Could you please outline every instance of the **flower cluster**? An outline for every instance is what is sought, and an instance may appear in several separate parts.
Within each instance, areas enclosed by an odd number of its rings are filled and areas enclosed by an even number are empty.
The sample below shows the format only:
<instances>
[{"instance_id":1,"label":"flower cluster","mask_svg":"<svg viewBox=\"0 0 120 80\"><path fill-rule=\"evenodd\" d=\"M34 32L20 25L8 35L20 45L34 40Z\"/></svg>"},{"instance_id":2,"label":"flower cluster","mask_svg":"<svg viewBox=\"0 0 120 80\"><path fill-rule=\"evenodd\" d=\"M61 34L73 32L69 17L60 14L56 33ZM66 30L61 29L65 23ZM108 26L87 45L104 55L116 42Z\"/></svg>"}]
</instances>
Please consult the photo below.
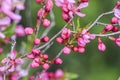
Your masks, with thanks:
<instances>
[{"instance_id":1,"label":"flower cluster","mask_svg":"<svg viewBox=\"0 0 120 80\"><path fill-rule=\"evenodd\" d=\"M39 77L40 76L42 77L36 79L39 80L58 80L63 79L64 75L64 72L60 69L58 69L54 72L46 72L44 73L43 71L42 76L41 73L36 73L38 74L35 76L30 76L29 80L32 80L36 78L37 75Z\"/></svg>"},{"instance_id":2,"label":"flower cluster","mask_svg":"<svg viewBox=\"0 0 120 80\"><path fill-rule=\"evenodd\" d=\"M2 71L2 72L6 70L6 71L10 72L14 72L16 70L16 66L19 64L22 64L23 62L22 58L17 58L16 60L17 52L15 51L11 52L13 53L8 54L8 57L3 59L3 60L0 62L4 65L0 67L0 71ZM6 66L6 64L7 64L7 65Z\"/></svg>"},{"instance_id":3,"label":"flower cluster","mask_svg":"<svg viewBox=\"0 0 120 80\"><path fill-rule=\"evenodd\" d=\"M3 39L3 43L8 43L10 40L10 38L15 39L16 39L17 35L19 37L21 37L25 35L23 26L22 25L18 25L18 24L22 18L20 14L18 14L20 10L24 10L25 9L24 2L21 0L11 0L13 1L9 0L0 0L0 39ZM9 29L9 32L6 32L7 29ZM3 50L4 49L0 50L3 51ZM0 45L2 46L1 43ZM0 48L2 48L1 46Z\"/></svg>"},{"instance_id":4,"label":"flower cluster","mask_svg":"<svg viewBox=\"0 0 120 80\"><path fill-rule=\"evenodd\" d=\"M87 7L88 5L88 1L86 0L82 0L79 2L77 2L79 3L75 5L76 1L75 3L75 0L55 0L56 5L62 9L62 18L66 21L68 22L70 19L71 18L73 18L75 14L81 17L84 17L86 15L80 12L82 9L83 8Z\"/></svg>"},{"instance_id":5,"label":"flower cluster","mask_svg":"<svg viewBox=\"0 0 120 80\"><path fill-rule=\"evenodd\" d=\"M40 50L32 49L31 53L27 55L28 58L33 59L32 63L30 65L31 68L36 68L40 66L40 64L43 68L43 69L47 70L49 68L49 64L62 64L62 62L63 62L61 58L56 58L53 60L48 60L49 56L47 54L43 54Z\"/></svg>"},{"instance_id":6,"label":"flower cluster","mask_svg":"<svg viewBox=\"0 0 120 80\"><path fill-rule=\"evenodd\" d=\"M62 18L67 22L65 26L56 34L51 39L47 36L46 35L41 37L39 35L40 26L44 26L45 28L50 27L51 23L47 18L47 14L48 16L50 12L53 9L54 5L52 0L34 0L40 5L42 5L40 9L38 10L37 15L36 26L34 27L27 27L24 29L22 25L18 25L21 19L20 15L16 13L16 10L22 10L25 8L22 1L20 0L0 0L0 39L2 38L6 42L10 41L10 38L7 38L4 31L8 29L11 25L14 31L10 37L15 40L16 36L20 37L25 35L28 36L28 42L30 42L30 44L25 44L23 41L23 46L21 46L26 48L32 46L29 50L28 54L26 54L16 58L17 54L17 53L14 49L16 44L12 44L11 48L11 52L1 61L0 70L0 80L2 80L4 75L5 76L9 76L10 80L16 80L21 78L19 77L27 76L28 74L28 70L24 70L21 68L25 58L29 59L28 60L32 59L32 62L29 62L27 68L30 66L30 68L37 68L41 66L42 66L43 72L38 73L34 76L30 76L29 80L34 80L32 79L39 80L62 80L65 78L64 73L61 69L59 69L54 72L46 72L52 64L56 64L59 65L63 63L63 60L59 57L63 53L67 55L71 53L72 51L82 53L84 53L86 45L92 41L90 40L98 39L98 50L100 51L104 51L106 50L106 46L103 42L101 37L107 37L111 40L115 42L116 45L120 46L120 36L116 38L112 36L119 34L120 34L118 26L120 26L120 12L119 8L120 6L120 2L117 2L114 8L111 12L104 13L99 16L93 23L88 25L84 27L80 27L80 25L78 25L74 24L74 19L75 15L79 17L83 17L86 15L82 13L81 12L82 9L88 6L88 0L76 0L78 1L72 0L55 0L55 2L56 6L61 8L62 12ZM64 46L60 51L54 58L50 60L48 55L45 51L50 47L52 42L55 38L59 44L63 44ZM97 21L102 17L108 14L114 14L114 15L111 19L109 24L108 24ZM90 30L94 25L101 25L105 26L99 34L91 33ZM1 52L2 54L3 50L0 43L0 54ZM9 73L14 72L11 74ZM80 22L76 23L79 24L79 23Z\"/></svg>"}]
</instances>

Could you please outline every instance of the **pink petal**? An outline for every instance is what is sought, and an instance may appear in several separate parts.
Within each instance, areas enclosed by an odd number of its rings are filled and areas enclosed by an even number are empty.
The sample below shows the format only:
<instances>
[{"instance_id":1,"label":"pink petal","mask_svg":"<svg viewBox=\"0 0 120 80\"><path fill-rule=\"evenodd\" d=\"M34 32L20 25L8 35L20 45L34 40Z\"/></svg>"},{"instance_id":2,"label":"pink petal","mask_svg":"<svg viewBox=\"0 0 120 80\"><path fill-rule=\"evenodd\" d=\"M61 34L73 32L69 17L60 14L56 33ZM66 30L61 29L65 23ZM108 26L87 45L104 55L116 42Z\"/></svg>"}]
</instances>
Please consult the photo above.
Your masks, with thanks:
<instances>
[{"instance_id":1,"label":"pink petal","mask_svg":"<svg viewBox=\"0 0 120 80\"><path fill-rule=\"evenodd\" d=\"M4 58L1 62L2 64L3 62L3 64L8 62L10 60L8 58Z\"/></svg>"},{"instance_id":2,"label":"pink petal","mask_svg":"<svg viewBox=\"0 0 120 80\"><path fill-rule=\"evenodd\" d=\"M32 54L28 54L27 57L32 59L36 57Z\"/></svg>"},{"instance_id":3,"label":"pink petal","mask_svg":"<svg viewBox=\"0 0 120 80\"><path fill-rule=\"evenodd\" d=\"M76 12L74 13L80 17L84 17L85 15L85 14L78 12Z\"/></svg>"},{"instance_id":4,"label":"pink petal","mask_svg":"<svg viewBox=\"0 0 120 80\"><path fill-rule=\"evenodd\" d=\"M61 7L64 2L64 0L55 0L55 2L56 6Z\"/></svg>"},{"instance_id":5,"label":"pink petal","mask_svg":"<svg viewBox=\"0 0 120 80\"><path fill-rule=\"evenodd\" d=\"M74 16L73 17L73 12L71 11L70 10L69 15L72 19Z\"/></svg>"},{"instance_id":6,"label":"pink petal","mask_svg":"<svg viewBox=\"0 0 120 80\"><path fill-rule=\"evenodd\" d=\"M0 38L4 39L6 37L1 31L0 34Z\"/></svg>"},{"instance_id":7,"label":"pink petal","mask_svg":"<svg viewBox=\"0 0 120 80\"><path fill-rule=\"evenodd\" d=\"M4 72L3 71L5 70L5 66L1 66L0 69L0 71Z\"/></svg>"},{"instance_id":8,"label":"pink petal","mask_svg":"<svg viewBox=\"0 0 120 80\"><path fill-rule=\"evenodd\" d=\"M16 63L21 64L23 63L23 59L19 58L15 60Z\"/></svg>"},{"instance_id":9,"label":"pink petal","mask_svg":"<svg viewBox=\"0 0 120 80\"><path fill-rule=\"evenodd\" d=\"M15 29L16 30L14 30L17 36L21 37L25 35L24 29L22 25L18 25Z\"/></svg>"},{"instance_id":10,"label":"pink petal","mask_svg":"<svg viewBox=\"0 0 120 80\"><path fill-rule=\"evenodd\" d=\"M56 70L55 75L56 78L60 78L63 77L64 73L61 69L57 69L59 70Z\"/></svg>"},{"instance_id":11,"label":"pink petal","mask_svg":"<svg viewBox=\"0 0 120 80\"><path fill-rule=\"evenodd\" d=\"M0 25L10 25L11 20L10 19L9 17L3 17L5 18L0 18Z\"/></svg>"},{"instance_id":12,"label":"pink petal","mask_svg":"<svg viewBox=\"0 0 120 80\"><path fill-rule=\"evenodd\" d=\"M21 20L21 16L12 12L13 11L5 11L3 12L16 22L19 22Z\"/></svg>"},{"instance_id":13,"label":"pink petal","mask_svg":"<svg viewBox=\"0 0 120 80\"><path fill-rule=\"evenodd\" d=\"M88 6L88 2L83 2L85 3L81 3L77 8L77 9L81 9L87 7Z\"/></svg>"},{"instance_id":14,"label":"pink petal","mask_svg":"<svg viewBox=\"0 0 120 80\"><path fill-rule=\"evenodd\" d=\"M10 69L7 70L10 72L14 72L15 70L15 65L12 65Z\"/></svg>"},{"instance_id":15,"label":"pink petal","mask_svg":"<svg viewBox=\"0 0 120 80\"><path fill-rule=\"evenodd\" d=\"M120 19L120 10L118 9L114 9L114 13L115 17L116 17Z\"/></svg>"},{"instance_id":16,"label":"pink petal","mask_svg":"<svg viewBox=\"0 0 120 80\"><path fill-rule=\"evenodd\" d=\"M10 55L11 59L15 59L17 55L17 52L14 50Z\"/></svg>"},{"instance_id":17,"label":"pink petal","mask_svg":"<svg viewBox=\"0 0 120 80\"><path fill-rule=\"evenodd\" d=\"M68 2L69 3L73 3L71 4L75 3L75 0L67 0Z\"/></svg>"}]
</instances>

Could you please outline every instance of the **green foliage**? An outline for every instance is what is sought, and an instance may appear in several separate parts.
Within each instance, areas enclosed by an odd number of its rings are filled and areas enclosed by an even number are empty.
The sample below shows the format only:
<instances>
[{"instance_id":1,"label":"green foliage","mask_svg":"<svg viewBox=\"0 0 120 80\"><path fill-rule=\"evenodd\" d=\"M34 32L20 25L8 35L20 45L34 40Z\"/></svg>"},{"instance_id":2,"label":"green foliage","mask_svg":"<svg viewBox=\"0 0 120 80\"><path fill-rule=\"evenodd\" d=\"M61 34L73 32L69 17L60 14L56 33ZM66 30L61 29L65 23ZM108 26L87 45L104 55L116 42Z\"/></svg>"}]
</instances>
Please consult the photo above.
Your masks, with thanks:
<instances>
[{"instance_id":1,"label":"green foliage","mask_svg":"<svg viewBox=\"0 0 120 80\"><path fill-rule=\"evenodd\" d=\"M12 23L9 27L6 27L8 28L4 30L3 33L4 34L8 36L9 37L10 37L14 34L14 30L16 26L16 23Z\"/></svg>"}]
</instances>

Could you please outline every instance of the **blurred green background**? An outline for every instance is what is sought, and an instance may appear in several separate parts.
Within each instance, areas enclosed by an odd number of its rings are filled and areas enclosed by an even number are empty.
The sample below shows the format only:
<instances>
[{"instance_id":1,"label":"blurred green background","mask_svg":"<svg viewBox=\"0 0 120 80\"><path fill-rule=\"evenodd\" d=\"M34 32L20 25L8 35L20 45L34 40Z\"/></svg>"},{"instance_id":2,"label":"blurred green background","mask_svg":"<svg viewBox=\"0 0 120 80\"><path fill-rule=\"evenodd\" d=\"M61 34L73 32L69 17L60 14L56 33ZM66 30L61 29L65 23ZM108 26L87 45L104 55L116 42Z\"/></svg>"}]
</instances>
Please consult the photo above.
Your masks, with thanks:
<instances>
[{"instance_id":1,"label":"blurred green background","mask_svg":"<svg viewBox=\"0 0 120 80\"><path fill-rule=\"evenodd\" d=\"M53 65L50 70L51 71L56 69L57 68L61 68L66 71L74 73L77 73L79 76L79 78L75 80L117 80L120 75L120 48L118 47L111 41L106 38L103 39L103 40L107 47L107 50L104 52L99 52L97 48L97 40L93 40L91 43L86 46L86 50L84 54L77 53L73 53L73 52L69 55L62 55L61 58L62 58L64 62L63 64L59 66L57 65ZM88 7L83 9L82 12L86 14L86 16L85 17L80 19L80 23L83 27L91 22L93 22L100 14L104 12L111 11L113 8L117 0L91 0L89 1L89 5ZM33 1L35 0L26 0L26 10L21 12L21 13L25 19L23 18L21 23L25 26L32 26L34 27L36 23L36 14L40 7L41 6L37 4ZM64 26L65 22L61 17L61 9L54 6L53 13L54 11L55 16L55 20L56 24L54 28L51 31L48 36L51 37L54 35ZM49 54L51 59L62 49L63 45L57 44L55 41L53 45L45 52ZM114 15L109 15L103 18L99 21L108 23L110 22L110 18ZM96 33L100 31L103 27L101 26L96 26L90 31ZM41 27L40 32L41 35L44 30L45 30L44 27ZM33 73L34 75L35 70L33 70L31 74ZM49 16L48 17L49 19Z\"/></svg>"}]
</instances>

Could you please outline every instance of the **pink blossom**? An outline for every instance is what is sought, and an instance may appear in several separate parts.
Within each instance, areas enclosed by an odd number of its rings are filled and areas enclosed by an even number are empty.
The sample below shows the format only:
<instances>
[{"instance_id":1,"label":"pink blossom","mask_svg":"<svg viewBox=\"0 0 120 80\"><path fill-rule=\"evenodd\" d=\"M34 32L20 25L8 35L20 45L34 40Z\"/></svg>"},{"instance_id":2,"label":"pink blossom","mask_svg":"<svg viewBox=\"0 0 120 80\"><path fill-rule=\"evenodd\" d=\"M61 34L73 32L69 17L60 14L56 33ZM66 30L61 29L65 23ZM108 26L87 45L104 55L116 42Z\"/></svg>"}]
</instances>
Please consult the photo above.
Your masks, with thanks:
<instances>
[{"instance_id":1,"label":"pink blossom","mask_svg":"<svg viewBox=\"0 0 120 80\"><path fill-rule=\"evenodd\" d=\"M55 64L62 64L63 62L61 58L57 58L54 60Z\"/></svg>"},{"instance_id":2,"label":"pink blossom","mask_svg":"<svg viewBox=\"0 0 120 80\"><path fill-rule=\"evenodd\" d=\"M37 3L41 3L43 0L35 0Z\"/></svg>"},{"instance_id":3,"label":"pink blossom","mask_svg":"<svg viewBox=\"0 0 120 80\"><path fill-rule=\"evenodd\" d=\"M24 30L26 35L30 35L33 34L34 31L33 28L29 27L26 27L25 30Z\"/></svg>"},{"instance_id":4,"label":"pink blossom","mask_svg":"<svg viewBox=\"0 0 120 80\"><path fill-rule=\"evenodd\" d=\"M14 30L16 35L20 37L24 36L25 34L24 29L22 25L18 25L15 29L16 30Z\"/></svg>"},{"instance_id":5,"label":"pink blossom","mask_svg":"<svg viewBox=\"0 0 120 80\"><path fill-rule=\"evenodd\" d=\"M74 52L78 52L78 48L79 47L75 46L72 48Z\"/></svg>"},{"instance_id":6,"label":"pink blossom","mask_svg":"<svg viewBox=\"0 0 120 80\"><path fill-rule=\"evenodd\" d=\"M20 76L18 73L13 73L15 74L10 75L9 79L12 80L18 80Z\"/></svg>"},{"instance_id":7,"label":"pink blossom","mask_svg":"<svg viewBox=\"0 0 120 80\"><path fill-rule=\"evenodd\" d=\"M9 64L8 67L6 67L8 71L8 72L14 72L16 70L16 66L17 64L22 64L23 63L23 60L20 58L15 59L16 58L16 54L17 54L15 51L9 54L8 56L9 56L9 58L5 58L1 61L2 62L2 64L8 63ZM5 70L5 66L2 66L0 67L0 71L4 71ZM10 58L10 59L9 59Z\"/></svg>"},{"instance_id":8,"label":"pink blossom","mask_svg":"<svg viewBox=\"0 0 120 80\"><path fill-rule=\"evenodd\" d=\"M41 39L35 38L34 41L34 45L39 45L41 41L39 40Z\"/></svg>"},{"instance_id":9,"label":"pink blossom","mask_svg":"<svg viewBox=\"0 0 120 80\"><path fill-rule=\"evenodd\" d=\"M62 30L61 36L64 40L65 39L69 38L71 33L70 30L71 29L65 28Z\"/></svg>"},{"instance_id":10,"label":"pink blossom","mask_svg":"<svg viewBox=\"0 0 120 80\"><path fill-rule=\"evenodd\" d=\"M58 43L62 44L63 43L63 39L61 37L57 37L56 40Z\"/></svg>"},{"instance_id":11,"label":"pink blossom","mask_svg":"<svg viewBox=\"0 0 120 80\"><path fill-rule=\"evenodd\" d=\"M45 10L46 12L50 12L52 10L53 6L53 4L52 0L47 0L46 3Z\"/></svg>"},{"instance_id":12,"label":"pink blossom","mask_svg":"<svg viewBox=\"0 0 120 80\"><path fill-rule=\"evenodd\" d=\"M0 38L5 39L6 36L1 32L0 33Z\"/></svg>"},{"instance_id":13,"label":"pink blossom","mask_svg":"<svg viewBox=\"0 0 120 80\"><path fill-rule=\"evenodd\" d=\"M66 46L62 49L62 50L64 54L68 54L66 55L70 54L71 50L71 49Z\"/></svg>"},{"instance_id":14,"label":"pink blossom","mask_svg":"<svg viewBox=\"0 0 120 80\"><path fill-rule=\"evenodd\" d=\"M0 25L10 25L11 21L12 20L8 17L3 17L5 18L1 18L0 21Z\"/></svg>"},{"instance_id":15,"label":"pink blossom","mask_svg":"<svg viewBox=\"0 0 120 80\"><path fill-rule=\"evenodd\" d=\"M114 9L114 14L117 19L118 17L118 23L120 26L120 10L118 9Z\"/></svg>"},{"instance_id":16,"label":"pink blossom","mask_svg":"<svg viewBox=\"0 0 120 80\"><path fill-rule=\"evenodd\" d=\"M64 12L62 12L62 18L66 21L68 22L70 18L68 13Z\"/></svg>"},{"instance_id":17,"label":"pink blossom","mask_svg":"<svg viewBox=\"0 0 120 80\"><path fill-rule=\"evenodd\" d=\"M105 26L104 30L107 31L111 31L113 29L113 25L111 24L109 24Z\"/></svg>"},{"instance_id":18,"label":"pink blossom","mask_svg":"<svg viewBox=\"0 0 120 80\"><path fill-rule=\"evenodd\" d=\"M62 7L64 5L62 4L66 4L70 3L71 4L75 3L75 0L55 0L55 4L59 7Z\"/></svg>"},{"instance_id":19,"label":"pink blossom","mask_svg":"<svg viewBox=\"0 0 120 80\"><path fill-rule=\"evenodd\" d=\"M78 50L78 52L83 53L85 52L85 48L83 47L79 47Z\"/></svg>"},{"instance_id":20,"label":"pink blossom","mask_svg":"<svg viewBox=\"0 0 120 80\"><path fill-rule=\"evenodd\" d=\"M23 1L17 0L13 0L13 4L17 4L14 6L19 10L24 10L25 8Z\"/></svg>"},{"instance_id":21,"label":"pink blossom","mask_svg":"<svg viewBox=\"0 0 120 80\"><path fill-rule=\"evenodd\" d=\"M78 46L83 47L85 47L87 43L89 43L91 39L95 39L95 35L93 34L88 33L90 34L88 34L86 30L84 30L80 33L82 34L78 37L77 42L78 42Z\"/></svg>"},{"instance_id":22,"label":"pink blossom","mask_svg":"<svg viewBox=\"0 0 120 80\"><path fill-rule=\"evenodd\" d=\"M1 46L0 48L0 53L2 53L3 52L3 48Z\"/></svg>"},{"instance_id":23,"label":"pink blossom","mask_svg":"<svg viewBox=\"0 0 120 80\"><path fill-rule=\"evenodd\" d=\"M77 16L84 17L85 15L86 14L80 13L80 11L83 7L84 8L88 6L88 2L84 2L80 3L77 7L75 4L75 0L55 0L55 2L57 6L62 8L63 12L67 12L65 13L69 15L69 17L73 18L74 14L79 15ZM63 16L63 15L62 14L62 16Z\"/></svg>"},{"instance_id":24,"label":"pink blossom","mask_svg":"<svg viewBox=\"0 0 120 80\"><path fill-rule=\"evenodd\" d=\"M101 51L105 51L106 50L106 46L105 45L102 41L98 41L98 50Z\"/></svg>"},{"instance_id":25,"label":"pink blossom","mask_svg":"<svg viewBox=\"0 0 120 80\"><path fill-rule=\"evenodd\" d=\"M42 22L42 25L46 28L50 26L50 21L48 19L44 19Z\"/></svg>"},{"instance_id":26,"label":"pink blossom","mask_svg":"<svg viewBox=\"0 0 120 80\"><path fill-rule=\"evenodd\" d=\"M44 36L41 40L43 42L48 42L49 41L49 37L48 36Z\"/></svg>"},{"instance_id":27,"label":"pink blossom","mask_svg":"<svg viewBox=\"0 0 120 80\"><path fill-rule=\"evenodd\" d=\"M42 68L46 70L50 67L48 63L45 63L41 66L44 67Z\"/></svg>"},{"instance_id":28,"label":"pink blossom","mask_svg":"<svg viewBox=\"0 0 120 80\"><path fill-rule=\"evenodd\" d=\"M36 68L40 66L41 65L33 60L31 64L30 65L31 68Z\"/></svg>"},{"instance_id":29,"label":"pink blossom","mask_svg":"<svg viewBox=\"0 0 120 80\"><path fill-rule=\"evenodd\" d=\"M40 55L41 51L40 50L32 49L31 53L26 56L29 58L34 59L38 57Z\"/></svg>"},{"instance_id":30,"label":"pink blossom","mask_svg":"<svg viewBox=\"0 0 120 80\"><path fill-rule=\"evenodd\" d=\"M117 44L120 48L120 37L116 38L115 40L116 46Z\"/></svg>"},{"instance_id":31,"label":"pink blossom","mask_svg":"<svg viewBox=\"0 0 120 80\"><path fill-rule=\"evenodd\" d=\"M73 17L74 13L75 14L79 16L80 17L84 17L86 15L82 13L79 11L83 8L87 7L88 6L88 2L83 2L85 3L80 3L79 6L76 7L76 6L71 5L69 8L70 12L69 13L70 17L74 18Z\"/></svg>"},{"instance_id":32,"label":"pink blossom","mask_svg":"<svg viewBox=\"0 0 120 80\"><path fill-rule=\"evenodd\" d=\"M58 79L64 76L64 72L60 69L57 69L55 72L55 78L59 78Z\"/></svg>"},{"instance_id":33,"label":"pink blossom","mask_svg":"<svg viewBox=\"0 0 120 80\"><path fill-rule=\"evenodd\" d=\"M111 19L111 24L117 24L118 22L118 18L114 17Z\"/></svg>"},{"instance_id":34,"label":"pink blossom","mask_svg":"<svg viewBox=\"0 0 120 80\"><path fill-rule=\"evenodd\" d=\"M46 60L48 59L48 55L47 54L43 54L43 59Z\"/></svg>"}]
</instances>

